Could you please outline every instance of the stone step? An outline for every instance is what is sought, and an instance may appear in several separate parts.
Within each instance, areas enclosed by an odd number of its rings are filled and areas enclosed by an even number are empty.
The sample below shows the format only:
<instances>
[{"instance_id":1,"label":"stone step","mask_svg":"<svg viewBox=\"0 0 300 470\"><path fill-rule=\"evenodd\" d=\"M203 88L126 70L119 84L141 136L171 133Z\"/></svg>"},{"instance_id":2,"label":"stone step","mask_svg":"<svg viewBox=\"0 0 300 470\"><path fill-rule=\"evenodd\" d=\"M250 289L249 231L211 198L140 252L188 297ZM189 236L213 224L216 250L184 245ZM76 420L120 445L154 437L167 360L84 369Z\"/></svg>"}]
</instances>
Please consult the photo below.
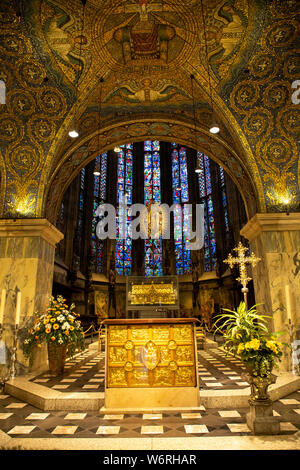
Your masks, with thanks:
<instances>
[{"instance_id":1,"label":"stone step","mask_svg":"<svg viewBox=\"0 0 300 470\"><path fill-rule=\"evenodd\" d=\"M30 381L34 376L29 375L14 378L5 384L5 393L9 394L42 410L71 411L77 410L98 411L104 404L104 392L75 392L71 393L58 391ZM219 390L200 390L200 404L206 408L214 408L233 409L247 407L250 393L250 387L240 390L227 389ZM277 373L277 382L269 387L270 397L272 401L278 400L300 389L300 377L289 373Z\"/></svg>"}]
</instances>

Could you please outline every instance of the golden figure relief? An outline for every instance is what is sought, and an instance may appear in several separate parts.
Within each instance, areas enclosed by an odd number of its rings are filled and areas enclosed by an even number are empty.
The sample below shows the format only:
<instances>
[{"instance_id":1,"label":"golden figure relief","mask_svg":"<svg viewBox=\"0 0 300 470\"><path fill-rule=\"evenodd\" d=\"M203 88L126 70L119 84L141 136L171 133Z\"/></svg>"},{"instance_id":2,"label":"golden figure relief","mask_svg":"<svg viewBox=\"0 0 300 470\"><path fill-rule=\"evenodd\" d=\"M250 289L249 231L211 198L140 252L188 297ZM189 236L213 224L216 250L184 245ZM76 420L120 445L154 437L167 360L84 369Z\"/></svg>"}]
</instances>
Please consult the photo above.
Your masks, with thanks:
<instances>
[{"instance_id":1,"label":"golden figure relief","mask_svg":"<svg viewBox=\"0 0 300 470\"><path fill-rule=\"evenodd\" d=\"M160 326L162 327L153 327L152 332L153 330L153 339L159 341L164 341L164 342L169 340L169 327L165 326Z\"/></svg>"},{"instance_id":2,"label":"golden figure relief","mask_svg":"<svg viewBox=\"0 0 300 470\"><path fill-rule=\"evenodd\" d=\"M131 329L131 339L134 341L146 341L150 338L149 333L149 328L144 326L140 327L135 326L135 327Z\"/></svg>"},{"instance_id":3,"label":"golden figure relief","mask_svg":"<svg viewBox=\"0 0 300 470\"><path fill-rule=\"evenodd\" d=\"M127 351L122 347L110 347L109 350L109 361L112 363L118 362L117 363L126 361L127 355Z\"/></svg>"},{"instance_id":4,"label":"golden figure relief","mask_svg":"<svg viewBox=\"0 0 300 470\"><path fill-rule=\"evenodd\" d=\"M110 368L109 371L108 382L109 380L109 385L113 387L114 386L127 386L127 383L125 374L125 370L121 368Z\"/></svg>"},{"instance_id":5,"label":"golden figure relief","mask_svg":"<svg viewBox=\"0 0 300 470\"><path fill-rule=\"evenodd\" d=\"M167 363L168 364L171 359L171 354L169 348L166 346L161 346L159 347L160 353L160 364L163 364Z\"/></svg>"},{"instance_id":6,"label":"golden figure relief","mask_svg":"<svg viewBox=\"0 0 300 470\"><path fill-rule=\"evenodd\" d=\"M127 337L127 327L118 325L119 326L111 326L111 328L109 330L109 341L110 343L115 342L122 342L126 341Z\"/></svg>"},{"instance_id":7,"label":"golden figure relief","mask_svg":"<svg viewBox=\"0 0 300 470\"><path fill-rule=\"evenodd\" d=\"M180 385L180 386L188 384L192 385L195 381L194 375L194 371L193 367L178 367L175 373L175 385Z\"/></svg>"},{"instance_id":8,"label":"golden figure relief","mask_svg":"<svg viewBox=\"0 0 300 470\"><path fill-rule=\"evenodd\" d=\"M192 329L191 325L179 325L175 327L174 328L174 340L177 341L191 341L192 337Z\"/></svg>"},{"instance_id":9,"label":"golden figure relief","mask_svg":"<svg viewBox=\"0 0 300 470\"><path fill-rule=\"evenodd\" d=\"M137 385L148 386L149 384L149 377L148 372L142 369L134 369L133 373L132 374L132 385L130 386L139 386Z\"/></svg>"},{"instance_id":10,"label":"golden figure relief","mask_svg":"<svg viewBox=\"0 0 300 470\"><path fill-rule=\"evenodd\" d=\"M158 386L172 386L173 384L173 378L170 370L169 369L164 367L165 368L158 368L155 370L154 377L153 385Z\"/></svg>"},{"instance_id":11,"label":"golden figure relief","mask_svg":"<svg viewBox=\"0 0 300 470\"><path fill-rule=\"evenodd\" d=\"M190 346L178 346L176 350L175 357L176 355L177 362L192 362L193 360L193 353L192 346L188 345Z\"/></svg>"},{"instance_id":12,"label":"golden figure relief","mask_svg":"<svg viewBox=\"0 0 300 470\"><path fill-rule=\"evenodd\" d=\"M141 358L142 362L148 370L152 370L156 367L159 362L160 358L159 349L155 343L151 341L149 341L144 347L141 351Z\"/></svg>"}]
</instances>

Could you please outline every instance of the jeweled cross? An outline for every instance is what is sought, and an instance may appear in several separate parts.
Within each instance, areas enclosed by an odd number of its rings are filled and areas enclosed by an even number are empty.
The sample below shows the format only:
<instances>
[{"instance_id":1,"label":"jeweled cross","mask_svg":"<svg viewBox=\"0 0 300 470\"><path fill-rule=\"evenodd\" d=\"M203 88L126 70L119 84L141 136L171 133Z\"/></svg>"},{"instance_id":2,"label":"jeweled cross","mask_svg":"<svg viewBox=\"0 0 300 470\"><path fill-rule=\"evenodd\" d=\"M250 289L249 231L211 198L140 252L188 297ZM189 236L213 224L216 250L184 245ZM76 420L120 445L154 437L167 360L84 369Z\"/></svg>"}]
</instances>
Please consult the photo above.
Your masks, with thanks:
<instances>
[{"instance_id":1,"label":"jeweled cross","mask_svg":"<svg viewBox=\"0 0 300 470\"><path fill-rule=\"evenodd\" d=\"M235 280L239 281L242 285L242 291L244 296L244 300L247 308L247 294L248 290L247 285L252 278L248 277L247 272L247 265L249 264L254 267L262 258L255 257L257 256L252 252L250 256L246 256L245 254L248 250L248 248L244 246L239 242L238 246L232 250L237 252L238 256L234 258L230 253L228 258L223 262L229 264L231 269L236 263L239 267L240 277Z\"/></svg>"}]
</instances>

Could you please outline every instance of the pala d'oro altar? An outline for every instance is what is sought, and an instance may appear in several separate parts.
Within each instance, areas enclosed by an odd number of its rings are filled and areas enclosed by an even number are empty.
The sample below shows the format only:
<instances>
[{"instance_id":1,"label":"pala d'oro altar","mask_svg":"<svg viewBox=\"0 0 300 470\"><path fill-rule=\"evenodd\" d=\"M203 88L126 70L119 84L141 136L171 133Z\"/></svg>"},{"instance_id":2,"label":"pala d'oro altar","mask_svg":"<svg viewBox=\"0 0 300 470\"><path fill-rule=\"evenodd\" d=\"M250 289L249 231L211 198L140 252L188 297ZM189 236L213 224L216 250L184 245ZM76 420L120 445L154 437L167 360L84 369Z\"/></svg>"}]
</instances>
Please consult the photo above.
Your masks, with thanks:
<instances>
[{"instance_id":1,"label":"pala d'oro altar","mask_svg":"<svg viewBox=\"0 0 300 470\"><path fill-rule=\"evenodd\" d=\"M151 319L105 320L106 332L105 405L104 411L116 409L150 409L160 407L160 408L199 407L199 391L196 340L195 331L196 319L167 318Z\"/></svg>"}]
</instances>

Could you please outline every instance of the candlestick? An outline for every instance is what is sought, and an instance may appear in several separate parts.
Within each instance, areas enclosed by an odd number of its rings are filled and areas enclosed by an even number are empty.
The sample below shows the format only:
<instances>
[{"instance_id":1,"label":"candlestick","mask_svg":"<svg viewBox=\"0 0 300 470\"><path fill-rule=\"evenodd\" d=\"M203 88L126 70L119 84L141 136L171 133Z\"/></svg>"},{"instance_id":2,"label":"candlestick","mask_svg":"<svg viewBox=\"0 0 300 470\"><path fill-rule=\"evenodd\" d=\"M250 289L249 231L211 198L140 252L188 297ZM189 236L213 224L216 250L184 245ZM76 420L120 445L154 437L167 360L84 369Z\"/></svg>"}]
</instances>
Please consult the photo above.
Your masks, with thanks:
<instances>
[{"instance_id":1,"label":"candlestick","mask_svg":"<svg viewBox=\"0 0 300 470\"><path fill-rule=\"evenodd\" d=\"M17 350L18 332L18 324L15 325L14 334L13 346L12 350L11 361L10 376L13 380L16 376L16 360Z\"/></svg>"},{"instance_id":2,"label":"candlestick","mask_svg":"<svg viewBox=\"0 0 300 470\"><path fill-rule=\"evenodd\" d=\"M2 289L1 301L0 310L0 324L4 323L3 322L4 312L6 297L6 290L4 289Z\"/></svg>"},{"instance_id":3,"label":"candlestick","mask_svg":"<svg viewBox=\"0 0 300 470\"><path fill-rule=\"evenodd\" d=\"M21 293L20 290L17 294L17 298L16 311L16 317L15 324L18 325L19 325L20 319L21 303Z\"/></svg>"},{"instance_id":4,"label":"candlestick","mask_svg":"<svg viewBox=\"0 0 300 470\"><path fill-rule=\"evenodd\" d=\"M287 285L285 286L286 302L287 316L288 320L291 320L291 306L290 293L290 289L289 285Z\"/></svg>"}]
</instances>

